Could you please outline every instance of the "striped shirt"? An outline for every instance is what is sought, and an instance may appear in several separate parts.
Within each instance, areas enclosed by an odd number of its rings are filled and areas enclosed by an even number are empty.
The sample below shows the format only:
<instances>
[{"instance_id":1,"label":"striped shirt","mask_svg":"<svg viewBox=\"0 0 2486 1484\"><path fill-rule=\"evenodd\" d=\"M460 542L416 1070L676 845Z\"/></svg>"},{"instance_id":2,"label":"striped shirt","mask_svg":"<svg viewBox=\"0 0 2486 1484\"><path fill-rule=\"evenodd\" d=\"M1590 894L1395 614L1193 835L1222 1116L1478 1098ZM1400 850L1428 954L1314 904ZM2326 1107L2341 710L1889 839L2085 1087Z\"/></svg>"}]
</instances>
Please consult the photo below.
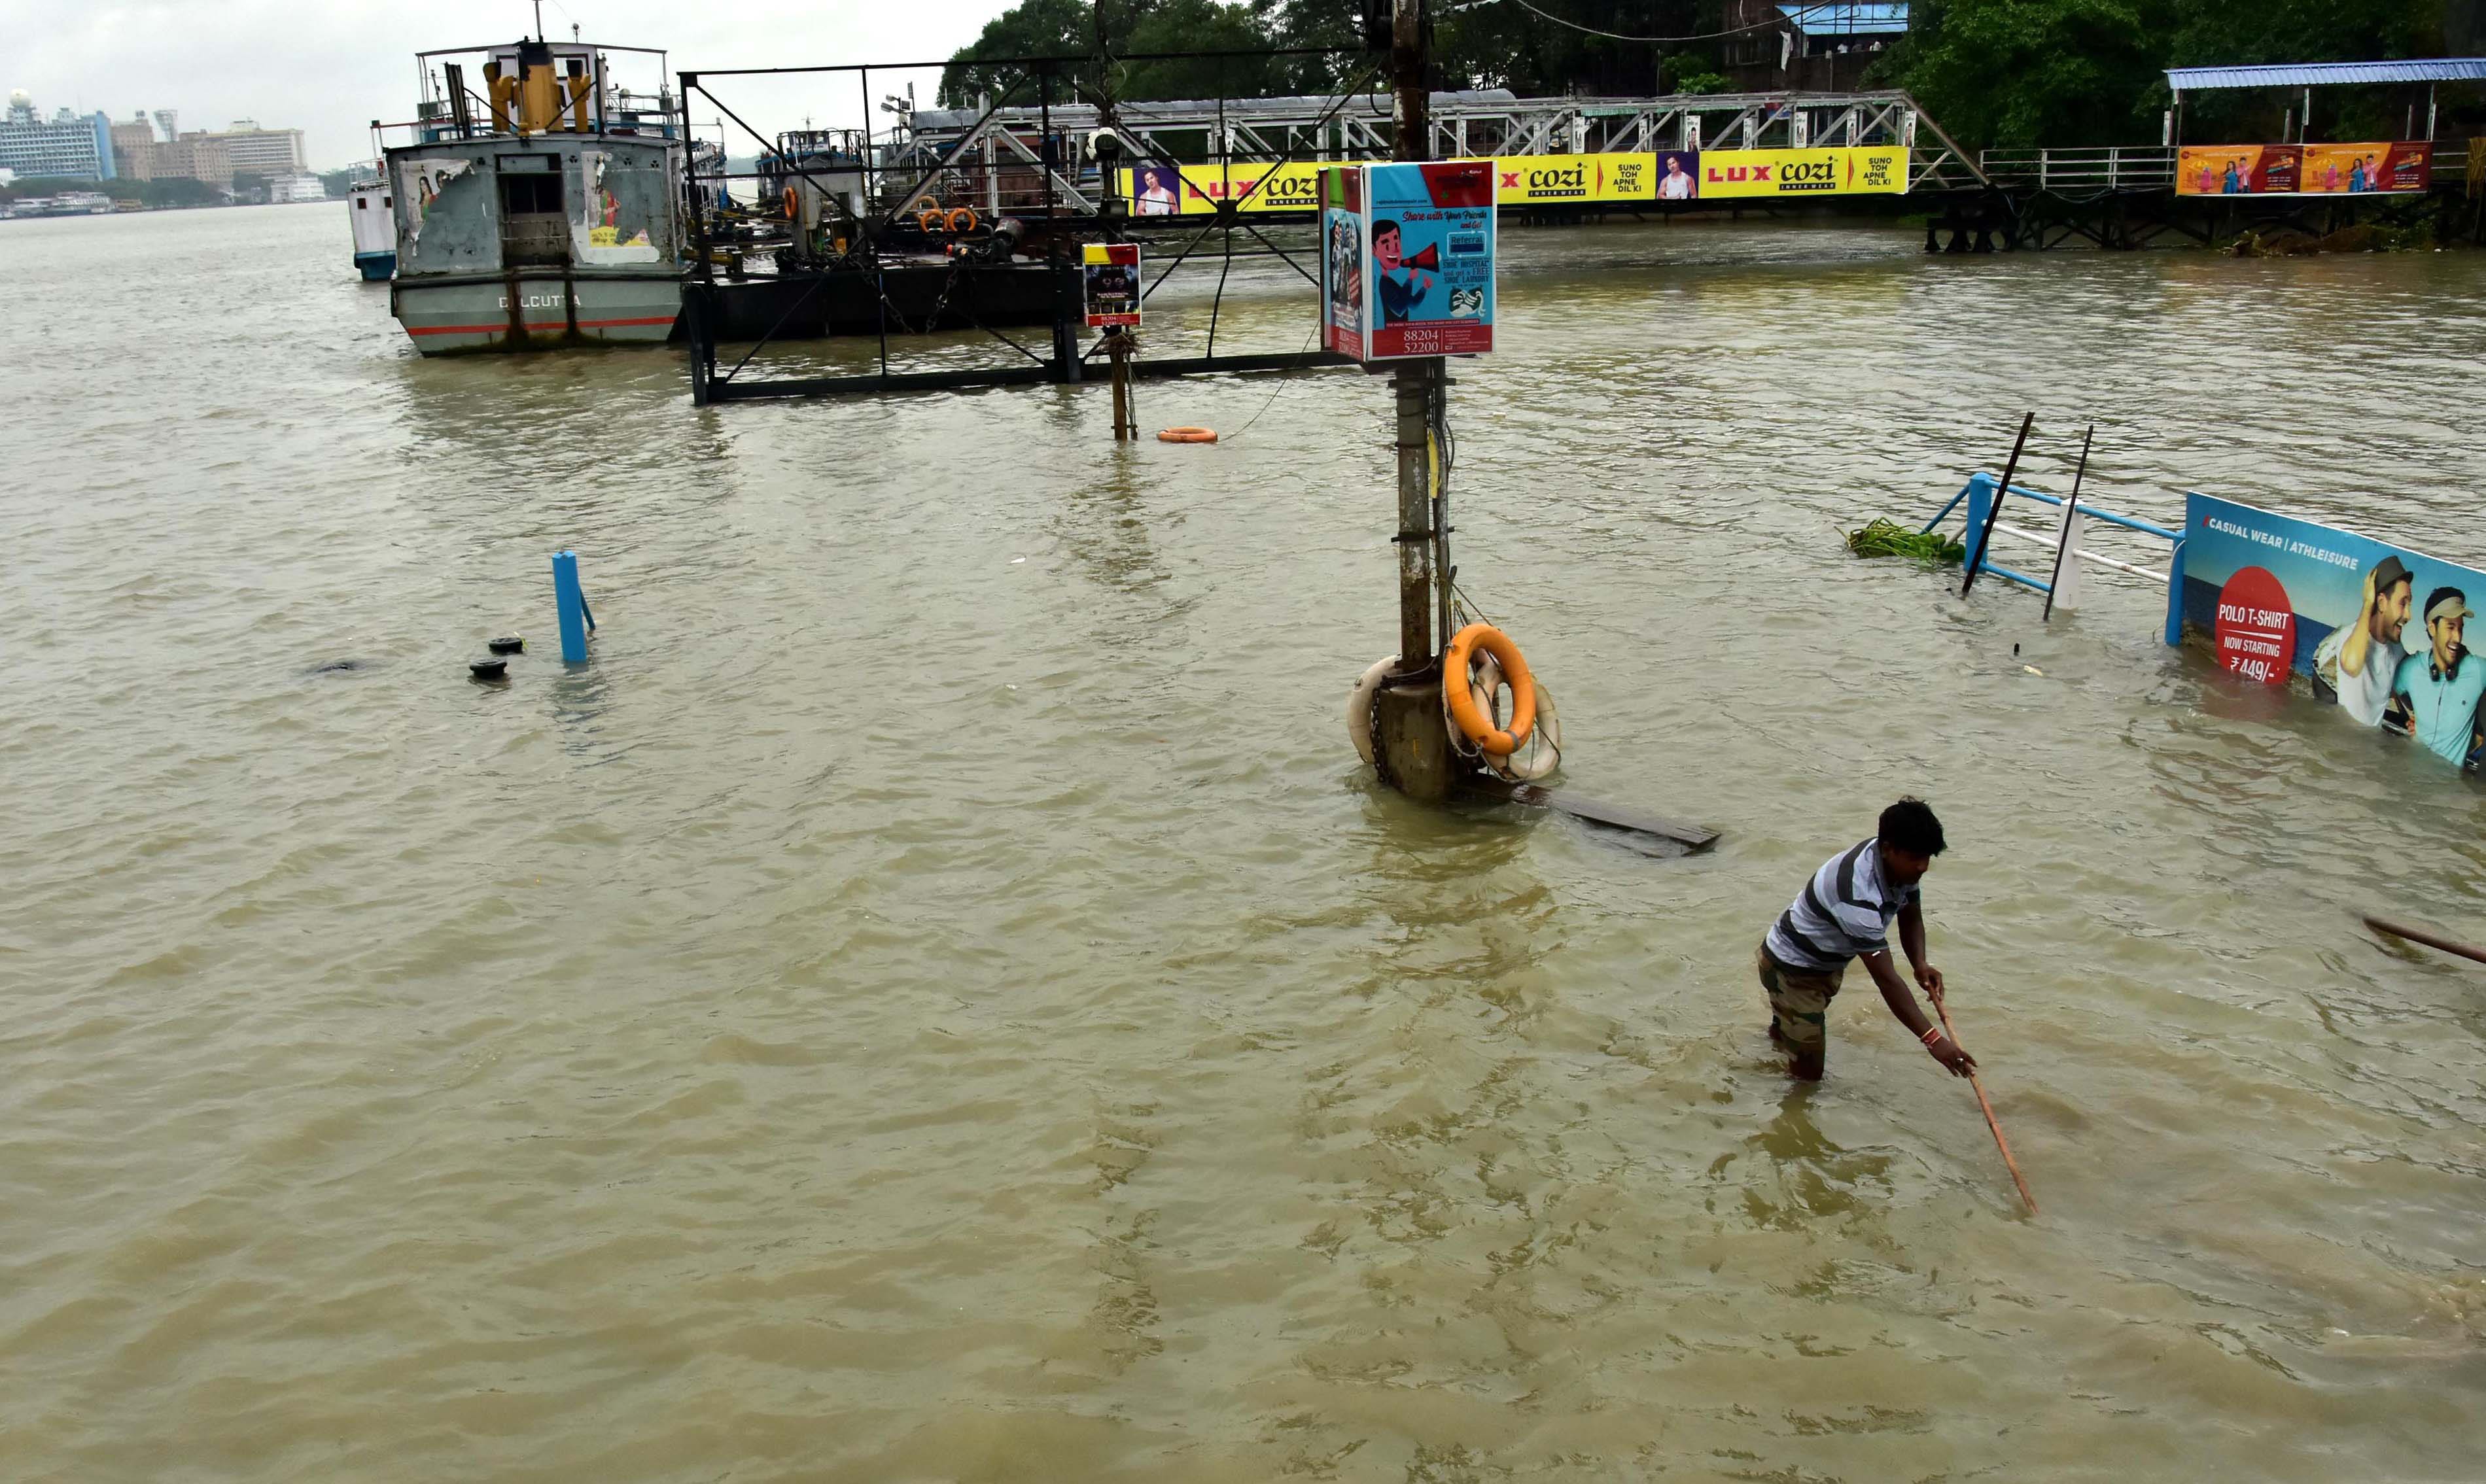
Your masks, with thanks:
<instances>
[{"instance_id":1,"label":"striped shirt","mask_svg":"<svg viewBox=\"0 0 2486 1484\"><path fill-rule=\"evenodd\" d=\"M1842 969L1852 958L1887 950L1889 924L1904 907L1920 901L1918 886L1892 888L1884 880L1882 860L1876 839L1868 838L1824 864L1770 930L1764 945L1770 956L1788 968L1824 972Z\"/></svg>"}]
</instances>

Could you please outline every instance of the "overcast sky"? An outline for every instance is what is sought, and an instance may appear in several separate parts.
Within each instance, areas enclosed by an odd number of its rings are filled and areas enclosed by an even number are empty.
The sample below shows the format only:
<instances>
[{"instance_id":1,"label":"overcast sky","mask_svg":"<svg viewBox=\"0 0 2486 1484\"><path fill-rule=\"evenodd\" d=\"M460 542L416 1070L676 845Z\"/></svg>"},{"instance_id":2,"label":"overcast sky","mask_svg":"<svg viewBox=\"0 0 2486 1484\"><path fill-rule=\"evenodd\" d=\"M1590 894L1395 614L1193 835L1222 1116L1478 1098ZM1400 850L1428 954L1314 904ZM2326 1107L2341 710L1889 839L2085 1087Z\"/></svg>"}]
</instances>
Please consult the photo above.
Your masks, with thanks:
<instances>
[{"instance_id":1,"label":"overcast sky","mask_svg":"<svg viewBox=\"0 0 2486 1484\"><path fill-rule=\"evenodd\" d=\"M304 129L311 165L329 170L370 155L368 122L409 120L415 97L415 51L511 41L533 27L534 7L523 0L0 0L0 88L28 90L45 118L61 105L126 120L137 110L179 109L181 128L224 128L237 119ZM970 41L1008 0L543 0L546 37L566 41L575 21L589 41L667 49L671 69L913 60L943 57ZM855 124L862 106L853 78L809 84L751 82L737 95L718 86L735 111L765 131L799 124L807 114L820 126ZM712 137L713 108L694 112L704 135ZM902 88L904 79L874 77L875 94ZM733 153L752 152L748 137L736 137Z\"/></svg>"}]
</instances>

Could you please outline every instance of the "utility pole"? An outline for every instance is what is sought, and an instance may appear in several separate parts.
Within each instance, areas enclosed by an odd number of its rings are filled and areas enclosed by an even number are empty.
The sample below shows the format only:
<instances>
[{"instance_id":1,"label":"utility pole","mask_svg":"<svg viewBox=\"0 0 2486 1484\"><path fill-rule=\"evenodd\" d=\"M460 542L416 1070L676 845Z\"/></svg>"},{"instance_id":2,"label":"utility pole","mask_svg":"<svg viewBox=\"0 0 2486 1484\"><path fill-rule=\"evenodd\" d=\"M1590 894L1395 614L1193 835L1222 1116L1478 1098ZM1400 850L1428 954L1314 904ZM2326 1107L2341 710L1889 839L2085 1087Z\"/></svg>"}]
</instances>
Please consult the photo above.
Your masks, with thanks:
<instances>
[{"instance_id":1,"label":"utility pole","mask_svg":"<svg viewBox=\"0 0 2486 1484\"><path fill-rule=\"evenodd\" d=\"M1394 371L1397 431L1398 549L1401 674L1429 666L1435 653L1430 621L1430 495L1425 444L1429 392L1442 365L1437 358L1403 364ZM1391 61L1394 86L1395 160L1405 162L1428 159L1428 94L1421 0L1395 0Z\"/></svg>"},{"instance_id":2,"label":"utility pole","mask_svg":"<svg viewBox=\"0 0 2486 1484\"><path fill-rule=\"evenodd\" d=\"M1443 712L1443 683L1433 627L1434 551L1440 535L1432 529L1434 507L1428 449L1430 412L1442 383L1444 361L1432 358L1400 363L1393 372L1395 401L1399 636L1398 667L1376 698L1375 754L1384 777L1403 793L1423 803L1447 799L1457 770ZM1395 161L1412 162L1431 159L1428 111L1430 87L1428 42L1423 0L1393 0L1391 43Z\"/></svg>"}]
</instances>

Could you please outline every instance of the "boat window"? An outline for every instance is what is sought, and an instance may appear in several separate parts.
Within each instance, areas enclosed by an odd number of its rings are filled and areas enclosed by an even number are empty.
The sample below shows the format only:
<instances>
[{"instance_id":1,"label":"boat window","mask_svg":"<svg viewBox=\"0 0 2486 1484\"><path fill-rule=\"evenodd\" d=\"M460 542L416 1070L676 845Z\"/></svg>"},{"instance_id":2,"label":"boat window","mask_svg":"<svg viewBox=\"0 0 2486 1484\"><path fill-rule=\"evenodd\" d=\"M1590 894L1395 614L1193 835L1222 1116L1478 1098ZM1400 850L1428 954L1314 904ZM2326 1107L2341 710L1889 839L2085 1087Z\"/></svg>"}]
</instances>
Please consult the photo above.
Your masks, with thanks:
<instances>
[{"instance_id":1,"label":"boat window","mask_svg":"<svg viewBox=\"0 0 2486 1484\"><path fill-rule=\"evenodd\" d=\"M562 178L557 175L503 175L501 179L504 209L511 215L537 214L559 214L563 212Z\"/></svg>"}]
</instances>

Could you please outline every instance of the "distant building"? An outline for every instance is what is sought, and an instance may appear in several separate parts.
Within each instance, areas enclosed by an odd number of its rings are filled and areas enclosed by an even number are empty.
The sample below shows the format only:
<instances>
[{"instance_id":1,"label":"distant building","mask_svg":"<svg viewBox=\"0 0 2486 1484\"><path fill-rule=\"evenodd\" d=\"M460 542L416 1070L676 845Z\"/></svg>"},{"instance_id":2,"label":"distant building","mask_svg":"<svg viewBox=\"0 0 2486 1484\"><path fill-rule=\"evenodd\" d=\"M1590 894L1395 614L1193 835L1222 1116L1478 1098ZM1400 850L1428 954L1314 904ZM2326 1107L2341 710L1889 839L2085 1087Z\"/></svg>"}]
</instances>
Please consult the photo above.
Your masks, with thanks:
<instances>
[{"instance_id":1,"label":"distant building","mask_svg":"<svg viewBox=\"0 0 2486 1484\"><path fill-rule=\"evenodd\" d=\"M142 112L131 121L112 124L110 127L111 147L118 178L152 179L150 155L157 137L153 125Z\"/></svg>"},{"instance_id":2,"label":"distant building","mask_svg":"<svg viewBox=\"0 0 2486 1484\"><path fill-rule=\"evenodd\" d=\"M100 112L81 117L63 107L49 121L40 121L30 97L23 90L12 93L5 117L0 117L0 165L25 177L106 180L117 177L110 120Z\"/></svg>"},{"instance_id":3,"label":"distant building","mask_svg":"<svg viewBox=\"0 0 2486 1484\"><path fill-rule=\"evenodd\" d=\"M307 172L268 177L269 201L273 204L288 204L323 201L329 199L326 187L318 176Z\"/></svg>"},{"instance_id":4,"label":"distant building","mask_svg":"<svg viewBox=\"0 0 2486 1484\"><path fill-rule=\"evenodd\" d=\"M192 179L230 189L235 172L223 135L193 130L171 141L156 141L133 156L131 174L142 179Z\"/></svg>"},{"instance_id":5,"label":"distant building","mask_svg":"<svg viewBox=\"0 0 2486 1484\"><path fill-rule=\"evenodd\" d=\"M1865 70L1909 29L1912 10L1907 0L1727 0L1725 24L1738 33L1726 43L1726 64L1737 91L1853 91L1863 87Z\"/></svg>"},{"instance_id":6,"label":"distant building","mask_svg":"<svg viewBox=\"0 0 2486 1484\"><path fill-rule=\"evenodd\" d=\"M274 176L297 174L307 169L301 129L262 129L255 121L241 120L217 134L228 150L234 173Z\"/></svg>"}]
</instances>

